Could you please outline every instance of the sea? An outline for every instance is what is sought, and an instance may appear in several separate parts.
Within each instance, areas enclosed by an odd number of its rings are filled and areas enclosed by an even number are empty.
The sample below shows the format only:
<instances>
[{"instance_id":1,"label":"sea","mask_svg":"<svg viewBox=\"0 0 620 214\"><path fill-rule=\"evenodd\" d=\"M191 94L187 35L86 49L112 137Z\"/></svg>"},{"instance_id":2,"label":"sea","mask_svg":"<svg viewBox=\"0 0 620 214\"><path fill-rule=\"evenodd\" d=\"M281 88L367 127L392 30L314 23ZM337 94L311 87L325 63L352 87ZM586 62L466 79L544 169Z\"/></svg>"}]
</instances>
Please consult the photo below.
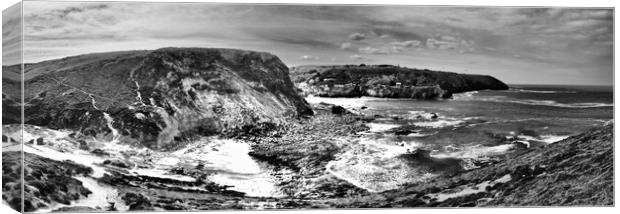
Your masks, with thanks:
<instances>
[{"instance_id":1,"label":"sea","mask_svg":"<svg viewBox=\"0 0 620 214\"><path fill-rule=\"evenodd\" d=\"M429 150L433 158L454 158L465 160L462 168L469 169L477 168L474 162L500 156L521 149L527 149L551 144L613 120L613 86L531 85L511 85L509 90L485 90L454 94L452 99L430 100L394 99L368 97L354 98L336 98L306 97L309 103L328 103L340 105L366 115L377 115L376 119L366 124L371 130L361 134L365 136L357 145L361 148L351 147L351 154L342 154L328 165L328 170L340 178L373 192L377 192L397 188L406 181L422 181L438 175L431 172L415 172L415 167L394 164L397 156L419 149Z\"/></svg>"}]
</instances>

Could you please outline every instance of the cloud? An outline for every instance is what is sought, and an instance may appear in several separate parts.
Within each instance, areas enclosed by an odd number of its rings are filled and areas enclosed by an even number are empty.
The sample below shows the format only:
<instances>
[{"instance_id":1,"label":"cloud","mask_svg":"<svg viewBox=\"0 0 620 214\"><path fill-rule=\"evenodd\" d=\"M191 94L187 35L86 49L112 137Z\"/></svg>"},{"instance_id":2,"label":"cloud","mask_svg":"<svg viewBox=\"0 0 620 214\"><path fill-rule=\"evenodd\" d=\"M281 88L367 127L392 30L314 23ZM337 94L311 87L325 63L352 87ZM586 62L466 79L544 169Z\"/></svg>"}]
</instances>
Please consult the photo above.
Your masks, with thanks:
<instances>
[{"instance_id":1,"label":"cloud","mask_svg":"<svg viewBox=\"0 0 620 214\"><path fill-rule=\"evenodd\" d=\"M370 59L370 58L356 54L355 55L351 55L350 58L356 61L369 61Z\"/></svg>"},{"instance_id":2,"label":"cloud","mask_svg":"<svg viewBox=\"0 0 620 214\"><path fill-rule=\"evenodd\" d=\"M306 60L310 61L315 60L319 60L320 58L320 57L308 55L304 55L299 58L302 60Z\"/></svg>"},{"instance_id":3,"label":"cloud","mask_svg":"<svg viewBox=\"0 0 620 214\"><path fill-rule=\"evenodd\" d=\"M442 40L438 40L434 38L431 38L427 39L426 43L426 47L430 49L451 50L455 50L460 49L461 51L470 50L470 43L464 40L460 40L454 37L448 36L441 36Z\"/></svg>"},{"instance_id":4,"label":"cloud","mask_svg":"<svg viewBox=\"0 0 620 214\"><path fill-rule=\"evenodd\" d=\"M346 43L342 43L340 47L340 48L344 50L348 50L351 49L352 43L348 42L344 42Z\"/></svg>"},{"instance_id":5,"label":"cloud","mask_svg":"<svg viewBox=\"0 0 620 214\"><path fill-rule=\"evenodd\" d=\"M366 35L365 34L356 32L357 33L353 33L349 35L349 39L353 40L358 41L366 39Z\"/></svg>"},{"instance_id":6,"label":"cloud","mask_svg":"<svg viewBox=\"0 0 620 214\"><path fill-rule=\"evenodd\" d=\"M396 42L392 42L391 44L396 47L401 47L405 48L414 47L420 47L422 43L420 42L422 41L414 40L410 40L408 41Z\"/></svg>"},{"instance_id":7,"label":"cloud","mask_svg":"<svg viewBox=\"0 0 620 214\"><path fill-rule=\"evenodd\" d=\"M388 49L384 48L376 48L368 46L366 47L362 47L358 48L358 52L366 54L388 54L392 52Z\"/></svg>"}]
</instances>

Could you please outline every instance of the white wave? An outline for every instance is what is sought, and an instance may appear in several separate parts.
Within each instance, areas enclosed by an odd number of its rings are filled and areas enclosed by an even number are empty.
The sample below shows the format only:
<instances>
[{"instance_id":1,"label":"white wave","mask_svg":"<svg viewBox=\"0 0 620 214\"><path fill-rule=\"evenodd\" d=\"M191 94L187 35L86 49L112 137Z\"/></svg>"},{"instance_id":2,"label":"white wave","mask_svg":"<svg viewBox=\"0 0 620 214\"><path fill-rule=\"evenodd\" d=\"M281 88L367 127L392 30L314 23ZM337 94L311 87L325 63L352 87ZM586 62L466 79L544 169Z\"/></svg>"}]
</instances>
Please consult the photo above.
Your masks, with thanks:
<instances>
[{"instance_id":1,"label":"white wave","mask_svg":"<svg viewBox=\"0 0 620 214\"><path fill-rule=\"evenodd\" d=\"M554 135L548 134L550 135L540 135L539 137L535 137L526 135L518 135L517 137L524 140L529 141L541 141L549 144L557 142L565 139L571 136L569 135Z\"/></svg>"},{"instance_id":2,"label":"white wave","mask_svg":"<svg viewBox=\"0 0 620 214\"><path fill-rule=\"evenodd\" d=\"M466 122L465 120L460 120L452 118L448 118L450 119L440 119L429 121L414 122L411 124L422 127L439 128L452 126L456 126Z\"/></svg>"},{"instance_id":3,"label":"white wave","mask_svg":"<svg viewBox=\"0 0 620 214\"><path fill-rule=\"evenodd\" d=\"M433 117L437 118L440 117L439 114L435 113L432 113L424 111L408 111L406 118L406 119L411 120L417 120L421 119L428 120L434 119Z\"/></svg>"},{"instance_id":4,"label":"white wave","mask_svg":"<svg viewBox=\"0 0 620 214\"><path fill-rule=\"evenodd\" d=\"M359 108L364 107L366 103L369 99L368 97L354 98L331 98L321 97L310 95L309 95L305 98L308 103L314 104L325 103L341 106L345 108Z\"/></svg>"},{"instance_id":5,"label":"white wave","mask_svg":"<svg viewBox=\"0 0 620 214\"><path fill-rule=\"evenodd\" d=\"M467 100L472 100L490 102L497 102L522 104L527 105L546 106L566 108L586 108L607 107L613 107L613 103L596 103L592 102L578 103L560 103L556 101L550 100L544 100L522 99L517 99L509 98L505 96L487 96L483 97L468 98Z\"/></svg>"},{"instance_id":6,"label":"white wave","mask_svg":"<svg viewBox=\"0 0 620 214\"><path fill-rule=\"evenodd\" d=\"M439 133L437 132L433 132L429 133L411 133L406 136L410 137L425 137L433 135Z\"/></svg>"},{"instance_id":7,"label":"white wave","mask_svg":"<svg viewBox=\"0 0 620 214\"><path fill-rule=\"evenodd\" d=\"M478 91L468 91L470 92L459 93L455 93L452 98L455 100L466 99L473 97L476 94L480 92Z\"/></svg>"},{"instance_id":8,"label":"white wave","mask_svg":"<svg viewBox=\"0 0 620 214\"><path fill-rule=\"evenodd\" d=\"M365 125L369 127L369 132L374 133L384 132L394 128L400 127L402 125L392 124L374 123L366 123Z\"/></svg>"},{"instance_id":9,"label":"white wave","mask_svg":"<svg viewBox=\"0 0 620 214\"><path fill-rule=\"evenodd\" d=\"M518 92L525 93L541 93L546 94L563 93L578 93L575 91L563 91L545 90L533 90L525 89L513 88L513 89L505 91L505 92L509 92L520 93Z\"/></svg>"},{"instance_id":10,"label":"white wave","mask_svg":"<svg viewBox=\"0 0 620 214\"><path fill-rule=\"evenodd\" d=\"M447 152L442 152L431 154L432 157L439 158L447 158L470 159L474 159L504 154L515 147L511 144L502 144L504 145L492 146L490 147L479 145L461 148L461 149L457 151Z\"/></svg>"},{"instance_id":11,"label":"white wave","mask_svg":"<svg viewBox=\"0 0 620 214\"><path fill-rule=\"evenodd\" d=\"M532 105L551 106L555 107L570 108L585 108L606 107L613 107L613 104L605 103L590 103L592 102L584 103L573 103L567 104L563 103L559 103L555 101L549 100L534 100L527 99L523 100L512 100L508 102L511 102L521 104Z\"/></svg>"},{"instance_id":12,"label":"white wave","mask_svg":"<svg viewBox=\"0 0 620 214\"><path fill-rule=\"evenodd\" d=\"M398 188L403 184L409 182L423 181L431 178L437 175L419 171L411 167L401 160L398 155L411 151L420 146L417 142L401 142L400 145L391 144L387 142L362 139L362 140L348 144L349 148L346 148L344 153L338 155L336 160L330 161L326 166L327 172L358 187L365 189L371 192L379 192Z\"/></svg>"}]
</instances>

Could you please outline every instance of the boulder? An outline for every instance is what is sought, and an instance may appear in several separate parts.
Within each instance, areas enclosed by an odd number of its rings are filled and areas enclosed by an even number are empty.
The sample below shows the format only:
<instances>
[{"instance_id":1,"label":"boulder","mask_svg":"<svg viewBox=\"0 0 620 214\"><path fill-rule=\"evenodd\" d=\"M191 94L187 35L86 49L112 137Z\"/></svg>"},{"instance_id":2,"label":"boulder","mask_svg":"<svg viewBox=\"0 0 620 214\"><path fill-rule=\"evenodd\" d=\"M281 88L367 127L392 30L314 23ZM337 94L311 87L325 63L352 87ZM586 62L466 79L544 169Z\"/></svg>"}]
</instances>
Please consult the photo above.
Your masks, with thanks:
<instances>
[{"instance_id":1,"label":"boulder","mask_svg":"<svg viewBox=\"0 0 620 214\"><path fill-rule=\"evenodd\" d=\"M40 137L36 139L36 144L39 145L45 145L45 142L43 138L41 137Z\"/></svg>"},{"instance_id":2,"label":"boulder","mask_svg":"<svg viewBox=\"0 0 620 214\"><path fill-rule=\"evenodd\" d=\"M130 211L135 211L137 210L142 211L149 210L153 210L153 207L149 199L143 195L139 193L138 193L129 192L124 194L121 198L129 208Z\"/></svg>"}]
</instances>

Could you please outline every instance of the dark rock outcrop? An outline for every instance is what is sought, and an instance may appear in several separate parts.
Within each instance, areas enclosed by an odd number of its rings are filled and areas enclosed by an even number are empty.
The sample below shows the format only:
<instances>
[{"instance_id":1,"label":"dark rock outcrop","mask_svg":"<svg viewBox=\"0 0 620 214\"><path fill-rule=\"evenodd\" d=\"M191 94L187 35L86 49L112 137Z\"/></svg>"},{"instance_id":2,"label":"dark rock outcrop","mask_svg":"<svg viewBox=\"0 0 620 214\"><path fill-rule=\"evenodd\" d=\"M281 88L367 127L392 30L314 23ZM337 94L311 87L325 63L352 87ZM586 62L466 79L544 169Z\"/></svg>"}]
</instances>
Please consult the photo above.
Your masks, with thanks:
<instances>
[{"instance_id":1,"label":"dark rock outcrop","mask_svg":"<svg viewBox=\"0 0 620 214\"><path fill-rule=\"evenodd\" d=\"M493 77L485 75L462 74L447 72L433 71L426 69L413 69L388 65L370 66L341 65L337 66L299 66L291 69L291 75L293 80L303 93L326 97L354 97L365 96L395 98L432 99L441 98L449 98L454 93L488 89L495 90L504 90L509 89L507 85Z\"/></svg>"},{"instance_id":2,"label":"dark rock outcrop","mask_svg":"<svg viewBox=\"0 0 620 214\"><path fill-rule=\"evenodd\" d=\"M173 148L178 142L196 135L208 135L274 127L286 121L288 117L312 114L310 106L297 93L288 75L288 68L275 56L268 53L229 49L179 48L165 48L151 51L135 51L89 54L25 65L25 123L50 127L77 130L86 135L122 137L126 141L154 148ZM7 122L13 118L3 118ZM16 66L9 66L5 69L10 69Z\"/></svg>"}]
</instances>

